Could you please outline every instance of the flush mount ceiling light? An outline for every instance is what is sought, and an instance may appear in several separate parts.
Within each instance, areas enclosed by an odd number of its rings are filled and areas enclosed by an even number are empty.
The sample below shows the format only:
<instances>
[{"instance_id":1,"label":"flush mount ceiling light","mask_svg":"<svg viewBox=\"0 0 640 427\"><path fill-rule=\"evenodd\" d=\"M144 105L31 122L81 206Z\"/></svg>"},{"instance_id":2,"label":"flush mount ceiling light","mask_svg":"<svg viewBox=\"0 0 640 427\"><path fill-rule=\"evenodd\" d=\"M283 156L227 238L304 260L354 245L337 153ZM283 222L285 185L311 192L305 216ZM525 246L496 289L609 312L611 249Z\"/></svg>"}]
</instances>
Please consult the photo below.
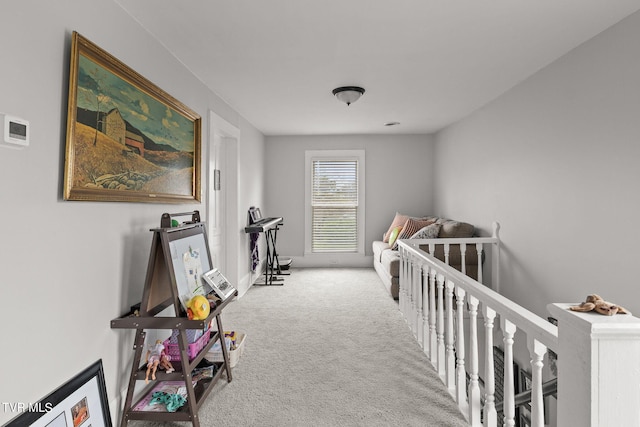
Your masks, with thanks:
<instances>
[{"instance_id":1,"label":"flush mount ceiling light","mask_svg":"<svg viewBox=\"0 0 640 427\"><path fill-rule=\"evenodd\" d=\"M365 91L363 88L355 86L346 86L342 87L338 87L331 92L335 95L337 99L345 103L349 106L352 103L358 100Z\"/></svg>"}]
</instances>

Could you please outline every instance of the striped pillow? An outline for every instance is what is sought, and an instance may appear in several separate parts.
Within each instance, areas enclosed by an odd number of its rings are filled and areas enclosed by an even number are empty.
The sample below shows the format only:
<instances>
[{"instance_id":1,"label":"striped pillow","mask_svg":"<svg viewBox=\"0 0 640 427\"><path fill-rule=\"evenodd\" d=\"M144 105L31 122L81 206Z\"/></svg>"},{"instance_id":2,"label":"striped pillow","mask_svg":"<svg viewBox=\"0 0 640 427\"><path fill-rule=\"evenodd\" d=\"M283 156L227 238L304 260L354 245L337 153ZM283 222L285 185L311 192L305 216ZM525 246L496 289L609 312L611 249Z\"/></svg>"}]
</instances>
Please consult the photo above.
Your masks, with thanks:
<instances>
[{"instance_id":1,"label":"striped pillow","mask_svg":"<svg viewBox=\"0 0 640 427\"><path fill-rule=\"evenodd\" d=\"M392 247L393 250L397 249L397 240L404 239L408 239L412 236L418 231L423 228L436 222L430 219L428 220L417 219L413 218L409 218L404 225L402 229Z\"/></svg>"}]
</instances>

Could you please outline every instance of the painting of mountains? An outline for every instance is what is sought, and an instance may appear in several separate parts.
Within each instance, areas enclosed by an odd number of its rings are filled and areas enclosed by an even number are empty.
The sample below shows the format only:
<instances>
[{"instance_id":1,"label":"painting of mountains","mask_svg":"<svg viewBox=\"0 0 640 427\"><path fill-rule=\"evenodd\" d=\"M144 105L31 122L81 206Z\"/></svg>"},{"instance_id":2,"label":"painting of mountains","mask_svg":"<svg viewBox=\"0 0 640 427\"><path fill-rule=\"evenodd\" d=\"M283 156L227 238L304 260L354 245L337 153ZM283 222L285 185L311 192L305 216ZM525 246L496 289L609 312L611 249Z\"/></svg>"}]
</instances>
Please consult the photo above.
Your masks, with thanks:
<instances>
[{"instance_id":1,"label":"painting of mountains","mask_svg":"<svg viewBox=\"0 0 640 427\"><path fill-rule=\"evenodd\" d=\"M73 33L66 149L64 196L66 200L120 201L186 203L200 200L200 135L201 117L109 54L78 34Z\"/></svg>"}]
</instances>

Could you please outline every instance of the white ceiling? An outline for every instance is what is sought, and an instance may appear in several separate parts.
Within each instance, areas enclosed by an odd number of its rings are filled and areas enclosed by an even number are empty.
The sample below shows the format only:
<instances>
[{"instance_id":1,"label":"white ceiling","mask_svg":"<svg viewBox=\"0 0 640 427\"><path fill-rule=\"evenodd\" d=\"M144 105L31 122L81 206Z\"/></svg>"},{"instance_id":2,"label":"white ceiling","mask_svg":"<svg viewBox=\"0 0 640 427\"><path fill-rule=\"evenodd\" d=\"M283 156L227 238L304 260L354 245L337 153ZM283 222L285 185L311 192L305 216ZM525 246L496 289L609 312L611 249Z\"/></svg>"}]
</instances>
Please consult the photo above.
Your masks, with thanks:
<instances>
[{"instance_id":1,"label":"white ceiling","mask_svg":"<svg viewBox=\"0 0 640 427\"><path fill-rule=\"evenodd\" d=\"M569 51L640 8L637 0L280 0L115 0L202 81L265 135L432 133L462 118L495 98ZM360 100L348 107L333 97L331 90L344 85L361 85L367 91ZM399 121L400 126L384 127L384 122Z\"/></svg>"}]
</instances>

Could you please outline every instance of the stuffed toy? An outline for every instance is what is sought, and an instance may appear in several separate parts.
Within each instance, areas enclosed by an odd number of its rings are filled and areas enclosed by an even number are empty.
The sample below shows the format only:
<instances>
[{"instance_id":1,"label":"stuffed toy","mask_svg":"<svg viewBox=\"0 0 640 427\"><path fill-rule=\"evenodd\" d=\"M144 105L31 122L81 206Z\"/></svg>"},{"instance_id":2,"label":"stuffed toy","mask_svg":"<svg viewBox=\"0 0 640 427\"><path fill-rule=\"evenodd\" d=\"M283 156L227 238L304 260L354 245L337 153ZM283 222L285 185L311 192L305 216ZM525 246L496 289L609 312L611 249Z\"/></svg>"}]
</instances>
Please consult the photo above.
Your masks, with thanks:
<instances>
[{"instance_id":1,"label":"stuffed toy","mask_svg":"<svg viewBox=\"0 0 640 427\"><path fill-rule=\"evenodd\" d=\"M623 314L629 314L629 312L624 308L620 306L603 300L599 295L595 294L587 295L586 301L577 306L570 306L569 308L574 311L587 312L591 311L595 311L600 314L610 316L614 315L618 313Z\"/></svg>"}]
</instances>

